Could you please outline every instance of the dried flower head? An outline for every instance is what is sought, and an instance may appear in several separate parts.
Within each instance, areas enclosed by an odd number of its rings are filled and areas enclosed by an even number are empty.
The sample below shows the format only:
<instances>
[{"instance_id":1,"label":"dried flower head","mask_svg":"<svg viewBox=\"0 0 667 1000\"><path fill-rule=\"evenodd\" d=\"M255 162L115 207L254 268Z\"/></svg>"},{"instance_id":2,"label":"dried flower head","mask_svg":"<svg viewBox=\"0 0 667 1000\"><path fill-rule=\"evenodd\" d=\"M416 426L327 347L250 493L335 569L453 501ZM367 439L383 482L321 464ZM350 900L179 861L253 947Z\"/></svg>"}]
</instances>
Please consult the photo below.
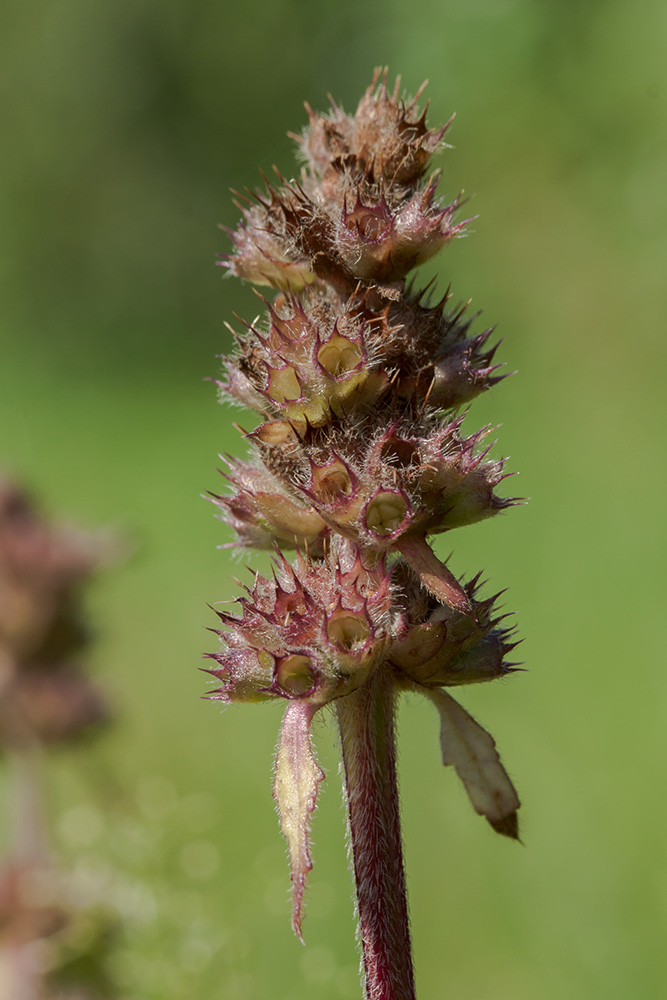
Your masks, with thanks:
<instances>
[{"instance_id":1,"label":"dried flower head","mask_svg":"<svg viewBox=\"0 0 667 1000\"><path fill-rule=\"evenodd\" d=\"M479 577L462 583L434 553L429 538L498 514L517 501L496 492L507 473L483 443L490 428L464 433L462 408L501 380L489 330L474 334L464 308L451 308L449 293L436 303L406 282L407 275L461 233L467 222L454 220L461 200L438 200L439 171L428 173L431 156L443 147L447 125L431 130L417 97L406 101L379 70L352 116L333 103L328 116L307 109L310 123L296 139L304 166L297 180L265 180L265 190L241 196L242 223L232 237L233 253L220 262L233 275L275 289L272 300L260 295L267 316L233 333L238 346L218 384L222 398L251 408L262 420L246 437L252 451L247 461L225 457L228 492L210 496L241 545L276 549L273 579L257 576L232 613L220 611L222 647L209 670L221 684L209 696L223 702L283 699L286 710L277 758L274 792L291 854L295 929L299 936L305 879L310 866L308 823L323 775L314 758L309 728L316 713L328 703L336 708L340 725L368 999L407 1000L413 995L396 794L393 707L396 692L419 692L440 712L442 760L456 769L476 810L499 832L516 838L519 801L489 735L444 689L506 677L516 668L507 658L516 644L494 599L479 596ZM297 549L292 563L282 549Z\"/></svg>"}]
</instances>

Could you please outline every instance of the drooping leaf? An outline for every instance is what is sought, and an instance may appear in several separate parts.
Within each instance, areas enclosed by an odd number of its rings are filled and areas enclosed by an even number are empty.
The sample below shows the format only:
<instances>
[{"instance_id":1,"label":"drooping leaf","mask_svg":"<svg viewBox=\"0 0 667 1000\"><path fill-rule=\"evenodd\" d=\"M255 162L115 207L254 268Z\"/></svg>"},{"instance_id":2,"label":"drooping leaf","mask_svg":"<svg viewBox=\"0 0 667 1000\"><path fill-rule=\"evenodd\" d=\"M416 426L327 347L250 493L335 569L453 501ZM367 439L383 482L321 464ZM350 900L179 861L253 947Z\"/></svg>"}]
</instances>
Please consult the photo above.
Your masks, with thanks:
<instances>
[{"instance_id":1,"label":"drooping leaf","mask_svg":"<svg viewBox=\"0 0 667 1000\"><path fill-rule=\"evenodd\" d=\"M517 812L520 802L513 785L502 764L491 735L472 718L452 697L442 690L420 688L423 694L430 698L439 711L441 722L441 745L444 764L453 766L463 783L476 812L485 817L492 827L501 834L518 839L518 825Z\"/></svg>"},{"instance_id":2,"label":"drooping leaf","mask_svg":"<svg viewBox=\"0 0 667 1000\"><path fill-rule=\"evenodd\" d=\"M317 764L313 753L310 730L311 721L318 707L299 700L293 700L288 703L282 726L276 762L274 784L274 795L278 808L281 826L289 847L293 896L292 927L302 943L301 914L307 873L312 869L308 840L310 815L315 807L319 783L324 779L324 774Z\"/></svg>"}]
</instances>

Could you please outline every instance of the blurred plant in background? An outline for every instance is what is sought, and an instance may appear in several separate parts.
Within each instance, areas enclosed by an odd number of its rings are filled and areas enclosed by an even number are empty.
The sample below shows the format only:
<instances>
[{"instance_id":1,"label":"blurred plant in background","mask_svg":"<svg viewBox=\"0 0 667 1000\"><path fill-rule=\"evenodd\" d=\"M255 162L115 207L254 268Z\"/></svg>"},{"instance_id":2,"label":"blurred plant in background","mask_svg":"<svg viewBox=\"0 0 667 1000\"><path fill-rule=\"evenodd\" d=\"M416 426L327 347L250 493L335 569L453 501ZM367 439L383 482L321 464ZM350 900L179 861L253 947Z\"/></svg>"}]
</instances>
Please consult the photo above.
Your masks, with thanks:
<instances>
[{"instance_id":1,"label":"blurred plant in background","mask_svg":"<svg viewBox=\"0 0 667 1000\"><path fill-rule=\"evenodd\" d=\"M45 520L24 492L6 480L0 480L0 742L8 763L10 842L0 863L0 986L3 996L15 1000L101 1000L115 996L108 964L115 918L103 899L89 898L52 856L44 791L43 755L49 748L80 739L109 719L109 708L101 690L86 675L83 662L90 638L81 607L82 590L103 557L102 541Z\"/></svg>"},{"instance_id":2,"label":"blurred plant in background","mask_svg":"<svg viewBox=\"0 0 667 1000\"><path fill-rule=\"evenodd\" d=\"M102 542L74 530L49 524L38 512L26 494L9 482L0 480L0 667L1 673L0 738L7 751L20 753L38 745L58 744L74 739L108 719L108 708L103 694L88 678L81 664L90 637L81 606L81 592L102 557Z\"/></svg>"}]
</instances>

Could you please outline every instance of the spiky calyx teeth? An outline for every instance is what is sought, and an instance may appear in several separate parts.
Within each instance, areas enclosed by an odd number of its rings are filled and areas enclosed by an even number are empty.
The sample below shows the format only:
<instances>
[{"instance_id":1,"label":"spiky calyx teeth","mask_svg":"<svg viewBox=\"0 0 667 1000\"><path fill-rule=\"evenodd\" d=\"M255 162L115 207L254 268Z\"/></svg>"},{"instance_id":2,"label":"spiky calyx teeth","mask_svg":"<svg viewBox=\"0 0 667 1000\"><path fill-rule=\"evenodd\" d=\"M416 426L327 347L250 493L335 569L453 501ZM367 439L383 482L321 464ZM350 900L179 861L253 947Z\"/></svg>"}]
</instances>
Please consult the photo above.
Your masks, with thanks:
<instances>
[{"instance_id":1,"label":"spiky calyx teeth","mask_svg":"<svg viewBox=\"0 0 667 1000\"><path fill-rule=\"evenodd\" d=\"M303 157L318 176L329 197L335 192L342 173L349 170L355 177L366 176L377 182L401 186L413 185L424 173L431 157L443 144L443 137L450 123L438 129L428 129L426 125L426 108L420 112L416 98L406 104L399 98L400 82L398 77L393 93L387 91L386 72L377 71L370 86L362 98L354 116L348 116L333 103L330 115L318 115L307 106L310 122L303 135L297 137Z\"/></svg>"},{"instance_id":2,"label":"spiky calyx teeth","mask_svg":"<svg viewBox=\"0 0 667 1000\"><path fill-rule=\"evenodd\" d=\"M474 611L469 615L430 598L401 563L388 572L382 561L370 563L355 545L342 541L323 563L298 554L292 565L278 551L272 580L256 575L252 588L238 602L238 612L217 612L222 625L223 652L209 655L218 664L208 671L224 683L209 696L222 701L258 701L275 698L298 699L318 706L355 691L378 661L388 659L403 679L400 683L416 683L431 688L479 683L507 676L513 668L504 661L515 644L511 642L511 631L500 626L500 619L494 612L496 597L483 601L476 600L476 580L463 588ZM397 604L396 593L403 595Z\"/></svg>"},{"instance_id":3,"label":"spiky calyx teeth","mask_svg":"<svg viewBox=\"0 0 667 1000\"><path fill-rule=\"evenodd\" d=\"M269 323L266 331L249 327L251 338L242 345L240 355L227 360L228 378L221 388L237 401L251 405L258 412L271 413L290 421L303 437L308 427L320 427L356 409L372 406L386 389L390 376L369 356L368 327L359 317L356 305L340 306L322 294L310 296L308 304L295 295L283 296L271 304L264 300L269 310Z\"/></svg>"},{"instance_id":4,"label":"spiky calyx teeth","mask_svg":"<svg viewBox=\"0 0 667 1000\"><path fill-rule=\"evenodd\" d=\"M422 408L427 405L434 409L455 409L469 402L482 392L501 381L504 376L496 374L501 366L492 364L498 344L489 346L488 342L493 330L489 329L475 335L470 335L470 328L475 317L466 317L467 304L448 311L449 292L435 307L424 303L427 292L412 293L404 301L393 303L388 307L383 332L383 349L386 364L396 369L395 392L400 397L414 400Z\"/></svg>"},{"instance_id":5,"label":"spiky calyx teeth","mask_svg":"<svg viewBox=\"0 0 667 1000\"><path fill-rule=\"evenodd\" d=\"M242 209L244 220L232 235L234 254L222 255L217 264L226 269L228 273L258 285L267 285L277 289L296 291L314 282L316 278L307 261L289 249L288 241L278 232L272 232L267 226L266 212L260 205Z\"/></svg>"},{"instance_id":6,"label":"spiky calyx teeth","mask_svg":"<svg viewBox=\"0 0 667 1000\"><path fill-rule=\"evenodd\" d=\"M239 346L239 354L226 359L226 379L218 383L223 394L263 415L289 420L304 438L309 427L316 427L364 413L381 401L387 408L408 402L420 408L452 410L459 407L502 379L492 361L497 345L488 347L491 330L469 337L470 319L464 319L464 307L449 314L444 311L447 299L433 308L421 304L419 297L375 311L367 292L359 288L345 301L319 287L300 294L279 295L273 304L260 296L270 315L266 328L248 323L245 339L233 332Z\"/></svg>"},{"instance_id":7,"label":"spiky calyx teeth","mask_svg":"<svg viewBox=\"0 0 667 1000\"><path fill-rule=\"evenodd\" d=\"M460 437L461 420L457 420L422 437L399 425L380 432L369 443L342 432L328 434L328 446L315 449L309 464L308 485L301 489L315 510L335 529L365 545L385 547L400 536L440 532L491 516L501 510L508 502L497 497L493 489L502 477L502 463L484 460L474 449L481 436Z\"/></svg>"},{"instance_id":8,"label":"spiky calyx teeth","mask_svg":"<svg viewBox=\"0 0 667 1000\"><path fill-rule=\"evenodd\" d=\"M417 192L403 204L391 209L383 196L377 203L364 204L358 194L355 207L348 212L346 202L343 206L335 251L352 277L365 281L394 282L404 277L411 270L433 256L450 240L461 232L465 223L453 226L452 219L457 207L456 203L439 210L433 203L434 186L430 185L426 189Z\"/></svg>"},{"instance_id":9,"label":"spiky calyx teeth","mask_svg":"<svg viewBox=\"0 0 667 1000\"><path fill-rule=\"evenodd\" d=\"M274 476L265 468L230 460L229 482L238 489L230 496L213 496L244 544L267 546L273 542L322 545L330 529L353 540L365 550L387 551L402 538L444 532L494 515L515 501L499 498L493 490L503 477L501 461L487 461L474 449L486 431L464 439L460 435L460 418L445 427L435 428L424 438L395 426L380 432L369 443L351 435L343 428L329 428L307 448L288 423L262 425L253 435L261 442L266 465L275 469Z\"/></svg>"},{"instance_id":10,"label":"spiky calyx teeth","mask_svg":"<svg viewBox=\"0 0 667 1000\"><path fill-rule=\"evenodd\" d=\"M513 670L504 662L509 647L505 640L505 633L500 630L490 630L485 633L478 629L479 633L475 639L474 633L465 641L450 635L446 626L441 622L416 625L408 636L394 645L389 657L397 668L412 680L430 687L448 687L466 685L494 680L508 675ZM470 618L472 631L474 624Z\"/></svg>"},{"instance_id":11,"label":"spiky calyx teeth","mask_svg":"<svg viewBox=\"0 0 667 1000\"><path fill-rule=\"evenodd\" d=\"M322 554L320 541L326 532L326 523L317 512L303 504L280 483L267 469L260 466L225 458L230 472L222 474L236 491L228 496L209 493L209 498L221 511L220 517L234 529L240 545L271 549L277 541L284 545L311 545L314 554Z\"/></svg>"},{"instance_id":12,"label":"spiky calyx teeth","mask_svg":"<svg viewBox=\"0 0 667 1000\"><path fill-rule=\"evenodd\" d=\"M269 186L267 198L257 195L260 205L246 211L244 224L232 238L237 252L222 262L231 272L259 284L269 284L276 288L298 290L319 279L349 294L359 280L379 286L399 282L414 268L431 258L450 240L461 233L469 220L454 224L453 217L459 206L457 201L442 208L434 198L436 179L395 205L389 203L384 194L367 193L365 202L356 186L353 190L356 199L355 208L348 210L347 192L342 190L340 204L323 206L320 199L310 195L302 186L286 185L278 191Z\"/></svg>"},{"instance_id":13,"label":"spiky calyx teeth","mask_svg":"<svg viewBox=\"0 0 667 1000\"><path fill-rule=\"evenodd\" d=\"M388 575L381 563L369 569L358 551L348 547L319 564L299 554L292 566L279 553L273 581L257 576L247 598L239 599L240 614L217 613L226 630L219 633L227 650L210 656L219 665L208 671L223 681L223 686L210 696L225 701L251 701L272 698L298 699L319 705L349 693L363 683L374 663L387 652L391 619L391 594Z\"/></svg>"},{"instance_id":14,"label":"spiky calyx teeth","mask_svg":"<svg viewBox=\"0 0 667 1000\"><path fill-rule=\"evenodd\" d=\"M475 599L479 576L463 587L470 603L471 613L467 614L430 598L425 605L423 588L405 575L405 566L399 566L395 571L396 581L401 580L404 606L403 629L391 646L388 657L397 669L412 681L431 687L448 687L484 682L504 677L511 673L513 665L506 663L506 657L516 645L512 640L512 629L500 626L504 616L495 614L495 605L499 595L483 601Z\"/></svg>"}]
</instances>

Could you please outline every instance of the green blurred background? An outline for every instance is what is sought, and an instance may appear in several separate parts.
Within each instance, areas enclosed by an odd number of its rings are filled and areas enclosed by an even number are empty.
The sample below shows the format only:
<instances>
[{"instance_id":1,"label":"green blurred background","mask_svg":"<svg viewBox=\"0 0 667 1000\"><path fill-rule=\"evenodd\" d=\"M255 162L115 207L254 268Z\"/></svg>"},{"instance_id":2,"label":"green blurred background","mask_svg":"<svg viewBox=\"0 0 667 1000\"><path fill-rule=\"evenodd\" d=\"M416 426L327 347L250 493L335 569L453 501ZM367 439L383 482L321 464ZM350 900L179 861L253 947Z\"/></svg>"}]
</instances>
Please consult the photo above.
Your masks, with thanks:
<instances>
[{"instance_id":1,"label":"green blurred background","mask_svg":"<svg viewBox=\"0 0 667 1000\"><path fill-rule=\"evenodd\" d=\"M99 580L89 604L100 635L94 666L118 706L118 725L94 746L57 755L50 772L58 850L120 903L127 927L115 966L124 1000L335 1000L360 996L335 738L328 720L316 736L328 778L314 824L315 854L303 949L289 930L288 870L270 795L271 761L281 714L277 707L219 709L198 698L207 688L199 655L215 646L207 604L234 596L235 561L215 547L229 538L198 493L218 486L216 452L244 450L209 383L230 343L222 321L257 313L250 287L222 280L213 260L229 244L215 224L237 222L228 189L258 182L258 167L293 170L292 145L284 134L305 124L302 100L323 109L328 91L352 111L376 64L388 64L412 92L428 75L432 125L458 112L443 161L447 197L465 188L480 219L426 271L480 308L505 339L501 358L520 373L474 405L468 426L501 422L500 445L531 504L445 540L457 573L484 568L493 588L509 587L508 608L517 610L528 674L465 693L464 703L494 734L521 793L524 848L499 839L473 814L454 775L440 767L436 718L426 703L406 701L400 719L401 777L419 1000L570 1000L656 998L667 993L667 866L665 789L667 682L663 653L665 284L667 212L667 7L660 1L499 0L340 2L319 8L302 0L256 0L255 4L166 0L24 0L6 5L1 16L0 464L48 499L48 507L90 526L116 525L130 537L137 554Z\"/></svg>"}]
</instances>

